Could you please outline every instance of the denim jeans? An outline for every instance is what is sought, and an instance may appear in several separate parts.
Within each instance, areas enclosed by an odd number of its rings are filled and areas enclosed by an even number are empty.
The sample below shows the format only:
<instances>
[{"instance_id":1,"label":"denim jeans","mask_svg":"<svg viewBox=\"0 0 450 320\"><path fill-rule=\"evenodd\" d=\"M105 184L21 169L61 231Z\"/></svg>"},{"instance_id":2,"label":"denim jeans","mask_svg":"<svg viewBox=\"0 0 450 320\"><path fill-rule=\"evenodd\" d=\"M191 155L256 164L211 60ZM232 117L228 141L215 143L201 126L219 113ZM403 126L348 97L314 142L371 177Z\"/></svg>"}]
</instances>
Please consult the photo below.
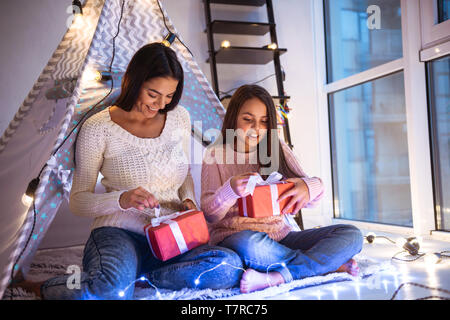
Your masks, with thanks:
<instances>
[{"instance_id":1,"label":"denim jeans","mask_svg":"<svg viewBox=\"0 0 450 320\"><path fill-rule=\"evenodd\" d=\"M72 300L85 299L105 299L109 300L122 299L132 299L134 290L134 281L143 275L156 287L177 290L184 288L203 288L221 289L230 288L238 285L243 271L237 268L242 268L242 262L238 255L229 249L216 246L204 245L200 246L166 261L162 261L156 258L152 254L145 236L119 228L111 227L100 227L92 231L84 249L83 263L83 271L81 275L80 289L70 289L67 283L71 275L63 275L48 280L41 285L42 299ZM218 266L223 262L229 263ZM122 290L123 296L118 295ZM196 279L200 280L197 284Z\"/></svg>"},{"instance_id":2,"label":"denim jeans","mask_svg":"<svg viewBox=\"0 0 450 320\"><path fill-rule=\"evenodd\" d=\"M336 270L350 259L362 250L363 236L359 229L351 225L340 224L300 231L292 231L279 242L272 240L266 233L247 230L230 235L217 245L229 248L238 253L244 263L244 268L251 268L261 272L277 271L281 274L286 282L312 276L322 275Z\"/></svg>"}]
</instances>

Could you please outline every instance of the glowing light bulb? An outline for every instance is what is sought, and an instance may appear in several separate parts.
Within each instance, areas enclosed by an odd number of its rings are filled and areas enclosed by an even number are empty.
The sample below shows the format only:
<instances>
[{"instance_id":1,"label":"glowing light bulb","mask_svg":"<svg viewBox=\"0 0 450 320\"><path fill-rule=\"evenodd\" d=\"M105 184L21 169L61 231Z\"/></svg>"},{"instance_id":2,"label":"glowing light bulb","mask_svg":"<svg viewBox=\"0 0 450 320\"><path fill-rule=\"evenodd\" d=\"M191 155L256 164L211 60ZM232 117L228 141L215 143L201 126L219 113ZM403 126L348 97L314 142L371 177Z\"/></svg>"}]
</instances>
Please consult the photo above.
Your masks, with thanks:
<instances>
[{"instance_id":1,"label":"glowing light bulb","mask_svg":"<svg viewBox=\"0 0 450 320\"><path fill-rule=\"evenodd\" d=\"M25 192L25 194L23 194L22 198L22 202L26 207L30 207L32 205L33 201L33 197L28 196Z\"/></svg>"},{"instance_id":2,"label":"glowing light bulb","mask_svg":"<svg viewBox=\"0 0 450 320\"><path fill-rule=\"evenodd\" d=\"M124 297L125 293L124 291L121 291L118 293L119 297Z\"/></svg>"},{"instance_id":3,"label":"glowing light bulb","mask_svg":"<svg viewBox=\"0 0 450 320\"><path fill-rule=\"evenodd\" d=\"M226 40L225 40L221 42L221 47L224 48L229 48L231 46L230 41Z\"/></svg>"},{"instance_id":4,"label":"glowing light bulb","mask_svg":"<svg viewBox=\"0 0 450 320\"><path fill-rule=\"evenodd\" d=\"M82 12L75 12L73 16L73 18L71 28L75 29L76 30L82 30L85 23Z\"/></svg>"},{"instance_id":5,"label":"glowing light bulb","mask_svg":"<svg viewBox=\"0 0 450 320\"><path fill-rule=\"evenodd\" d=\"M318 289L315 293L316 296L318 300L321 300L322 294L323 293L319 290Z\"/></svg>"},{"instance_id":6,"label":"glowing light bulb","mask_svg":"<svg viewBox=\"0 0 450 320\"><path fill-rule=\"evenodd\" d=\"M141 281L146 281L146 277L142 276L140 278Z\"/></svg>"},{"instance_id":7,"label":"glowing light bulb","mask_svg":"<svg viewBox=\"0 0 450 320\"><path fill-rule=\"evenodd\" d=\"M40 180L39 178L36 178L29 182L29 183L25 192L22 197L22 202L25 206L30 207L33 202L35 193L38 187Z\"/></svg>"},{"instance_id":8,"label":"glowing light bulb","mask_svg":"<svg viewBox=\"0 0 450 320\"><path fill-rule=\"evenodd\" d=\"M267 46L268 48L273 50L277 49L277 44L276 43L272 43Z\"/></svg>"},{"instance_id":9,"label":"glowing light bulb","mask_svg":"<svg viewBox=\"0 0 450 320\"><path fill-rule=\"evenodd\" d=\"M333 284L331 288L331 291L332 289L334 299L337 300L338 295L339 287L334 284Z\"/></svg>"},{"instance_id":10,"label":"glowing light bulb","mask_svg":"<svg viewBox=\"0 0 450 320\"><path fill-rule=\"evenodd\" d=\"M83 76L83 80L86 81L98 81L102 79L102 74L98 71L91 68L88 68L84 71Z\"/></svg>"},{"instance_id":11,"label":"glowing light bulb","mask_svg":"<svg viewBox=\"0 0 450 320\"><path fill-rule=\"evenodd\" d=\"M281 264L282 267L286 267L286 265L284 262L282 263Z\"/></svg>"},{"instance_id":12,"label":"glowing light bulb","mask_svg":"<svg viewBox=\"0 0 450 320\"><path fill-rule=\"evenodd\" d=\"M386 294L388 290L387 291L388 283L389 281L386 279L385 279L382 281Z\"/></svg>"},{"instance_id":13,"label":"glowing light bulb","mask_svg":"<svg viewBox=\"0 0 450 320\"><path fill-rule=\"evenodd\" d=\"M194 282L197 286L200 282L200 281L197 277L197 280L196 278Z\"/></svg>"}]
</instances>

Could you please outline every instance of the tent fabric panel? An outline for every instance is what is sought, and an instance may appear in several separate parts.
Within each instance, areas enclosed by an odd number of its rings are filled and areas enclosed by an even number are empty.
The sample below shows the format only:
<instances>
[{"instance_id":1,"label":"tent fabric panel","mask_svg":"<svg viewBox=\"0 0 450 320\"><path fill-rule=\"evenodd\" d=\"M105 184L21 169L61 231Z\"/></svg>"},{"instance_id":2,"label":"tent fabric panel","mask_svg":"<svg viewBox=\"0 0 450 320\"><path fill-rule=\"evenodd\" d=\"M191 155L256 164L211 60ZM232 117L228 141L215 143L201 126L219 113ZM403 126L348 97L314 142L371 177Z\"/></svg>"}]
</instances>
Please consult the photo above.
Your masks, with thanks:
<instances>
[{"instance_id":1,"label":"tent fabric panel","mask_svg":"<svg viewBox=\"0 0 450 320\"><path fill-rule=\"evenodd\" d=\"M72 22L70 29L73 31L68 39L69 45L63 53L61 58L58 62L52 75L53 79L58 80L76 78L80 75L80 71L84 61L97 25L99 16L104 4L104 0L87 0L83 7L83 16L75 16ZM76 32L81 29L84 32Z\"/></svg>"}]
</instances>

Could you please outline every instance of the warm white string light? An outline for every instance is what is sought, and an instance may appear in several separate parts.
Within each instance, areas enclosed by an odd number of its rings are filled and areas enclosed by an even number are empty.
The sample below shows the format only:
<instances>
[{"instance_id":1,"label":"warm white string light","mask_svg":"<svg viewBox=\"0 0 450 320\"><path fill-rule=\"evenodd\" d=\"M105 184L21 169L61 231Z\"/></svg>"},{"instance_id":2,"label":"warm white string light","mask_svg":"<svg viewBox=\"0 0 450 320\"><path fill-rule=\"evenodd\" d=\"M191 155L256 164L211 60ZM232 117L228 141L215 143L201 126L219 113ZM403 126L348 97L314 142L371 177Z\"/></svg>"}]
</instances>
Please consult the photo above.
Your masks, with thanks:
<instances>
[{"instance_id":1,"label":"warm white string light","mask_svg":"<svg viewBox=\"0 0 450 320\"><path fill-rule=\"evenodd\" d=\"M423 236L414 236L407 238L402 237L398 237L395 241L385 236L377 236L374 232L370 232L366 234L365 238L369 244L374 243L377 238L383 238L389 241L394 244L403 251L396 254L392 259L397 260L408 262L414 261L420 258L424 257L423 261L426 267L432 267L436 264L441 263L444 257L447 257L443 254L447 251L440 252L428 253L420 253L419 250L423 245ZM403 253L401 252L406 252L410 255L415 257L414 259L406 260L397 258L397 255Z\"/></svg>"},{"instance_id":2,"label":"warm white string light","mask_svg":"<svg viewBox=\"0 0 450 320\"><path fill-rule=\"evenodd\" d=\"M357 295L358 299L360 299L360 287L363 285L359 276L358 278L357 276L356 280L353 281L353 285L355 288Z\"/></svg>"},{"instance_id":3,"label":"warm white string light","mask_svg":"<svg viewBox=\"0 0 450 320\"><path fill-rule=\"evenodd\" d=\"M382 281L386 294L388 291L388 289L387 289L389 281L387 279L383 279L383 281Z\"/></svg>"},{"instance_id":4,"label":"warm white string light","mask_svg":"<svg viewBox=\"0 0 450 320\"><path fill-rule=\"evenodd\" d=\"M214 270L222 266L226 265L236 269L242 270L245 272L246 270L240 267L237 267L228 263L224 261L221 262L221 263L210 269L206 270L201 273L200 274L194 281L194 282L196 286L199 284L200 284L200 279L204 274Z\"/></svg>"},{"instance_id":5,"label":"warm white string light","mask_svg":"<svg viewBox=\"0 0 450 320\"><path fill-rule=\"evenodd\" d=\"M330 288L333 293L333 296L335 300L337 300L338 294L339 289L341 288L334 283L331 287L332 288Z\"/></svg>"},{"instance_id":6,"label":"warm white string light","mask_svg":"<svg viewBox=\"0 0 450 320\"><path fill-rule=\"evenodd\" d=\"M224 48L229 48L231 45L230 41L226 40L225 40L221 42L221 47Z\"/></svg>"},{"instance_id":7,"label":"warm white string light","mask_svg":"<svg viewBox=\"0 0 450 320\"><path fill-rule=\"evenodd\" d=\"M141 277L133 281L128 285L126 287L124 290L119 291L118 296L122 298L124 297L127 290L133 285L137 282L146 282L152 286L156 291L156 295L160 300L161 295L157 287L148 280L149 279L144 276L141 276Z\"/></svg>"},{"instance_id":8,"label":"warm white string light","mask_svg":"<svg viewBox=\"0 0 450 320\"><path fill-rule=\"evenodd\" d=\"M194 281L194 282L196 286L200 284L200 279L203 275L216 269L222 266L226 265L236 269L243 270L245 273L246 269L232 265L224 261L219 264L209 269L202 272ZM286 267L286 264L283 262L278 262L270 265L266 268L266 280L269 286L272 286L270 279L268 275L269 270L272 266L277 265L281 265L282 267Z\"/></svg>"},{"instance_id":9,"label":"warm white string light","mask_svg":"<svg viewBox=\"0 0 450 320\"><path fill-rule=\"evenodd\" d=\"M156 291L156 294L159 300L161 298L161 294L157 287L149 281L146 277L142 276L141 277L133 281L129 284L122 290L119 291L118 294L119 297L122 298L126 295L125 294L130 287L136 283L140 281L144 282L144 281L151 285ZM200 280L203 275L216 269L222 266L228 266L238 270L247 271L244 268L235 266L224 261L221 262L221 263L211 268L200 273L198 277L194 280L194 283L197 287L200 283ZM283 262L280 263L278 262L272 264L267 267L266 272L267 277L266 278L268 282L269 286L271 286L271 284L268 275L269 270L272 266L277 265L281 265L282 267L286 267L286 264Z\"/></svg>"}]
</instances>

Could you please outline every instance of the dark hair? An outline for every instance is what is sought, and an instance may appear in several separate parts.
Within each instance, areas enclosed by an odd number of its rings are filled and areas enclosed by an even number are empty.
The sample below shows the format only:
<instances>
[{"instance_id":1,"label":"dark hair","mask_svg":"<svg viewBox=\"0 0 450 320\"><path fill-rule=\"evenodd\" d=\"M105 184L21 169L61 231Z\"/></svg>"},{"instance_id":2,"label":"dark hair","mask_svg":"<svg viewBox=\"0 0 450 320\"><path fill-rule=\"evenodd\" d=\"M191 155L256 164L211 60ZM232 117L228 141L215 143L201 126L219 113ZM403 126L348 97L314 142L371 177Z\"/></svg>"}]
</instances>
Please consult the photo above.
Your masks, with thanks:
<instances>
[{"instance_id":1,"label":"dark hair","mask_svg":"<svg viewBox=\"0 0 450 320\"><path fill-rule=\"evenodd\" d=\"M137 51L132 58L123 77L120 96L115 102L116 105L126 111L130 111L138 98L143 83L153 78L160 77L171 77L179 81L171 102L163 109L159 110L160 113L165 113L175 108L181 98L184 84L184 75L182 67L178 60L175 52L170 48L160 43L152 43L144 46Z\"/></svg>"},{"instance_id":2,"label":"dark hair","mask_svg":"<svg viewBox=\"0 0 450 320\"><path fill-rule=\"evenodd\" d=\"M259 152L260 149L258 147L258 164L262 167L270 167L273 160L278 161L279 168L278 170L285 178L296 177L297 175L287 164L281 144L279 140L277 125L277 118L276 109L271 95L264 88L257 85L243 85L237 89L231 98L224 119L221 132L222 139L224 144L232 142L230 141L226 141L226 129L232 129L236 130L237 118L243 104L248 100L255 98L259 99L266 107L268 119L268 130L264 139L258 143L261 143L267 144L267 156L272 157L271 142L266 139L274 138L278 141L279 159L273 159L267 164L261 164Z\"/></svg>"}]
</instances>

